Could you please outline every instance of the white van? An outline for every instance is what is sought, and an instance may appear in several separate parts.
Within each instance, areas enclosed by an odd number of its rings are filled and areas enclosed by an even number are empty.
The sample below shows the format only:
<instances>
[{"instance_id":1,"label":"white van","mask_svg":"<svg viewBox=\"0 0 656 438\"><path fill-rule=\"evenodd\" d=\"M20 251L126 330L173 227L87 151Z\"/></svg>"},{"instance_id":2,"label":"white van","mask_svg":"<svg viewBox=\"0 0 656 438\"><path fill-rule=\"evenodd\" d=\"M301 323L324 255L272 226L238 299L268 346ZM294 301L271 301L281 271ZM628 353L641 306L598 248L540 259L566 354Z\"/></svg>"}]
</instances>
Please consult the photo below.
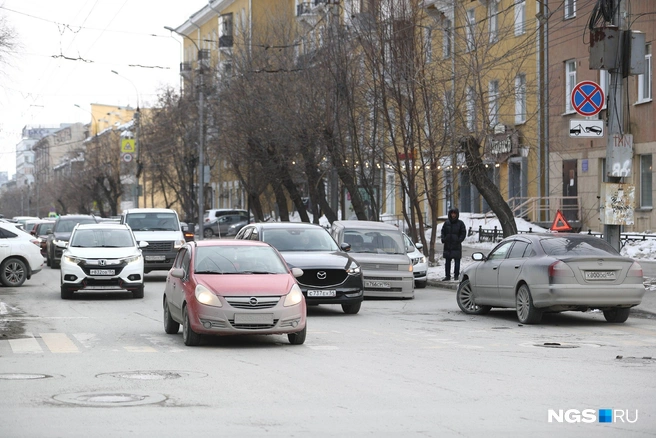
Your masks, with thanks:
<instances>
[{"instance_id":1,"label":"white van","mask_svg":"<svg viewBox=\"0 0 656 438\"><path fill-rule=\"evenodd\" d=\"M169 270L172 266L178 251L185 241L177 213L173 210L160 208L137 208L126 210L122 213L120 223L129 225L133 232L138 242L147 241L149 245L142 249L144 257L144 273L156 270Z\"/></svg>"}]
</instances>

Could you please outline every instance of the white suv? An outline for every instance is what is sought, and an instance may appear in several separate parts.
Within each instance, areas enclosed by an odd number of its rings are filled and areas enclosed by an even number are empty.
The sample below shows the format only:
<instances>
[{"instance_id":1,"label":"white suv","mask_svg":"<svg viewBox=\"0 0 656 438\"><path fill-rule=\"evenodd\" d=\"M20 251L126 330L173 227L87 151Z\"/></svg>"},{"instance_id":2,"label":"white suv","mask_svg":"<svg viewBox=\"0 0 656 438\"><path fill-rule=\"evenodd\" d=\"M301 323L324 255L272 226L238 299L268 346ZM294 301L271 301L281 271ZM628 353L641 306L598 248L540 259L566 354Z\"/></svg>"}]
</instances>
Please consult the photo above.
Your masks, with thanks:
<instances>
[{"instance_id":1,"label":"white suv","mask_svg":"<svg viewBox=\"0 0 656 438\"><path fill-rule=\"evenodd\" d=\"M62 244L66 247L61 260L61 299L70 299L75 291L84 290L116 290L120 289L131 291L134 298L144 298L144 259L140 249L147 247L148 243L143 241L138 244L129 226L122 224L103 223L105 224L80 224L75 227L71 235L70 241Z\"/></svg>"},{"instance_id":2,"label":"white suv","mask_svg":"<svg viewBox=\"0 0 656 438\"><path fill-rule=\"evenodd\" d=\"M0 283L8 287L17 287L22 285L26 279L30 279L32 275L39 272L43 268L44 260L40 250L40 244L39 240L13 225L5 222L0 222Z\"/></svg>"}]
</instances>

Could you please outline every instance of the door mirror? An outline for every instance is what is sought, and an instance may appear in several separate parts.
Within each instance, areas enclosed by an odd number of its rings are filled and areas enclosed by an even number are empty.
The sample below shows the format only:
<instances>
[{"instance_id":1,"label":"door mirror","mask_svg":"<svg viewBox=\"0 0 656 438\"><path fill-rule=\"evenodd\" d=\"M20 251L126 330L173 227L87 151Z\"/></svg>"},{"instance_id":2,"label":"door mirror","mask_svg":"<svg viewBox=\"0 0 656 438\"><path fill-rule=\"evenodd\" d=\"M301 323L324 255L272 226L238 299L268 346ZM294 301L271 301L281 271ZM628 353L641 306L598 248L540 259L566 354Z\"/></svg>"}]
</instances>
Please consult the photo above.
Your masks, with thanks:
<instances>
[{"instance_id":1,"label":"door mirror","mask_svg":"<svg viewBox=\"0 0 656 438\"><path fill-rule=\"evenodd\" d=\"M184 278L185 274L184 270L181 268L172 268L170 272L171 276L177 278L181 279Z\"/></svg>"}]
</instances>

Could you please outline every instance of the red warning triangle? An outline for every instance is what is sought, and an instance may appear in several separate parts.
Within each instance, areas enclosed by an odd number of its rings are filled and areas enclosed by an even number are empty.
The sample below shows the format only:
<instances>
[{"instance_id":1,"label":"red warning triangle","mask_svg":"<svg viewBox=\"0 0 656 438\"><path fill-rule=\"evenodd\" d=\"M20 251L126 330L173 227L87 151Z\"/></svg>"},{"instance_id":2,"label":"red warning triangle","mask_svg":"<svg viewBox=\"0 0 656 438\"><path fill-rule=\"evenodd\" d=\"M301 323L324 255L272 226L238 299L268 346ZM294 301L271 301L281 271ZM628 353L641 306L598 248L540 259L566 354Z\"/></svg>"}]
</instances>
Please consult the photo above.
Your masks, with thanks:
<instances>
[{"instance_id":1,"label":"red warning triangle","mask_svg":"<svg viewBox=\"0 0 656 438\"><path fill-rule=\"evenodd\" d=\"M560 210L557 210L556 216L554 220L550 229L552 231L563 232L572 231L572 228L564 217Z\"/></svg>"}]
</instances>

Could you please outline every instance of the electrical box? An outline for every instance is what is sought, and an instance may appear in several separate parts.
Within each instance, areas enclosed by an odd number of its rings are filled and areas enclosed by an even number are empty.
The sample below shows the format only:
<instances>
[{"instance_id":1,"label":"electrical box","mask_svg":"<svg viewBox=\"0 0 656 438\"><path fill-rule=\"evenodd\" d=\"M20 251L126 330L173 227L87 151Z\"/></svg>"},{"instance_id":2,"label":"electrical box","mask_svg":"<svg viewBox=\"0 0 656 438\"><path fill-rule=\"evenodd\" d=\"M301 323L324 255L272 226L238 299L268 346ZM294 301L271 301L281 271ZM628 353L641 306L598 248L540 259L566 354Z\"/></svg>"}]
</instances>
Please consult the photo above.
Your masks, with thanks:
<instances>
[{"instance_id":1,"label":"electrical box","mask_svg":"<svg viewBox=\"0 0 656 438\"><path fill-rule=\"evenodd\" d=\"M636 31L632 31L630 35L631 39L630 44L630 54L629 75L636 75L645 74L646 37L644 33Z\"/></svg>"},{"instance_id":2,"label":"electrical box","mask_svg":"<svg viewBox=\"0 0 656 438\"><path fill-rule=\"evenodd\" d=\"M589 69L598 70L617 70L620 66L620 60L618 56L621 42L621 32L617 26L607 26L609 27L595 28L590 32L589 61Z\"/></svg>"}]
</instances>

